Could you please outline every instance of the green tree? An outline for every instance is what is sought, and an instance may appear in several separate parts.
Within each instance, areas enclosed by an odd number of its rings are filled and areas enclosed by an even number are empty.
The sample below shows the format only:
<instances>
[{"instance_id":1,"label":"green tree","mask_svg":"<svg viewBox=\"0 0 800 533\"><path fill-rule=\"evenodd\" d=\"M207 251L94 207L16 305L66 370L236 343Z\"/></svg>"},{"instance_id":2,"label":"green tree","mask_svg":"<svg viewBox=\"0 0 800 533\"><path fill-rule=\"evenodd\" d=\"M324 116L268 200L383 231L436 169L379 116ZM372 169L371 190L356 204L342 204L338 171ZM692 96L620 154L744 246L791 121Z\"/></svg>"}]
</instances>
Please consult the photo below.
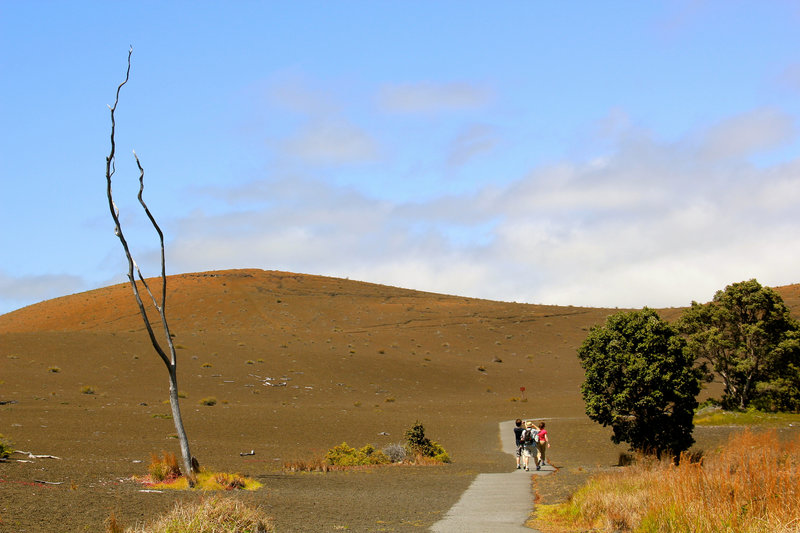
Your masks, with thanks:
<instances>
[{"instance_id":1,"label":"green tree","mask_svg":"<svg viewBox=\"0 0 800 533\"><path fill-rule=\"evenodd\" d=\"M593 327L577 352L585 372L585 380L581 388L588 416L594 421L613 428L612 438L613 443L627 442L633 450L660 455L663 451L676 455L692 446L693 416L696 408L702 372L694 366L692 356L685 350L685 342L676 329L658 316L655 311L645 308L640 311L620 312L607 318L605 325Z\"/></svg>"},{"instance_id":2,"label":"green tree","mask_svg":"<svg viewBox=\"0 0 800 533\"><path fill-rule=\"evenodd\" d=\"M729 285L716 293L712 301L705 304L694 302L682 315L678 323L679 330L686 335L689 350L711 376L715 373L722 379L724 389L721 401L723 407L744 409L753 404L762 408L796 410L800 405L800 327L779 295L771 288L761 286L756 279Z\"/></svg>"}]
</instances>

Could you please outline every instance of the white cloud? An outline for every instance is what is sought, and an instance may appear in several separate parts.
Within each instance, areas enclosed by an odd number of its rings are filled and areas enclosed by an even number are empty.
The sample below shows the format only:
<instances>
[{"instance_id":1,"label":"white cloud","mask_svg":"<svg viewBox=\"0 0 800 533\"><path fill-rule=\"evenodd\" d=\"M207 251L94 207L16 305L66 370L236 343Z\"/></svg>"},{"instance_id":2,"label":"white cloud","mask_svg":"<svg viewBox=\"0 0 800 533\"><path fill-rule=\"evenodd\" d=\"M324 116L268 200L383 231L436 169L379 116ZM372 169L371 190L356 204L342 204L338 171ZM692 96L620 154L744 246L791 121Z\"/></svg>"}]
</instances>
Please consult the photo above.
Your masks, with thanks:
<instances>
[{"instance_id":1,"label":"white cloud","mask_svg":"<svg viewBox=\"0 0 800 533\"><path fill-rule=\"evenodd\" d=\"M469 83L444 83L438 84L429 82L427 83L415 83L388 85L381 88L378 98L379 107L385 111L399 113L434 113L448 111L474 109L480 108L487 104L490 99L491 95L489 90Z\"/></svg>"},{"instance_id":2,"label":"white cloud","mask_svg":"<svg viewBox=\"0 0 800 533\"><path fill-rule=\"evenodd\" d=\"M746 157L755 153L777 147L794 137L795 129L793 117L774 109L759 109L724 120L710 129L705 135L701 149L704 156L713 159L721 159L734 157Z\"/></svg>"},{"instance_id":3,"label":"white cloud","mask_svg":"<svg viewBox=\"0 0 800 533\"><path fill-rule=\"evenodd\" d=\"M216 268L253 267L332 275L417 289L502 300L614 307L677 306L708 298L729 283L755 277L763 283L775 285L800 281L795 270L800 261L800 220L795 209L800 196L800 160L763 167L749 165L745 159L752 150L782 137L782 118L757 112L720 123L706 135L691 135L675 143L656 142L645 132L621 128L615 148L600 158L585 162L565 162L535 169L504 188L493 184L468 194L443 196L422 203L380 202L352 188L339 188L321 180L298 178L255 182L226 194L233 203L219 215L195 214L181 222L169 252L171 264L184 271ZM762 133L741 140L742 124L751 124ZM707 158L709 144L719 147L729 159Z\"/></svg>"},{"instance_id":4,"label":"white cloud","mask_svg":"<svg viewBox=\"0 0 800 533\"><path fill-rule=\"evenodd\" d=\"M307 125L294 137L284 142L282 146L285 152L290 155L314 164L350 164L367 162L376 158L378 153L377 143L362 130L343 120L325 120L315 121Z\"/></svg>"}]
</instances>

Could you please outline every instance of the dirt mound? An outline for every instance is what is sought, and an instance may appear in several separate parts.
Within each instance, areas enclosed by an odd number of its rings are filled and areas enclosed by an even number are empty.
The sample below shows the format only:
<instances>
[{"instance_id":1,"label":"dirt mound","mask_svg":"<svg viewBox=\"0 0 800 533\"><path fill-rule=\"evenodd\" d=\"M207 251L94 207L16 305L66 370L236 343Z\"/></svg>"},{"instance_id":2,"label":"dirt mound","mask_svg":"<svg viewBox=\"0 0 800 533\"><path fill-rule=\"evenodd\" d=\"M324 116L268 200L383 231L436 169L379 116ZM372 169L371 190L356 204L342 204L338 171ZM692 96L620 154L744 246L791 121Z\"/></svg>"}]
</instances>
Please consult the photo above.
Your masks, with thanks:
<instances>
[{"instance_id":1,"label":"dirt mound","mask_svg":"<svg viewBox=\"0 0 800 533\"><path fill-rule=\"evenodd\" d=\"M617 310L518 304L435 294L333 278L256 270L236 270L171 276L168 280L167 312L178 353L178 372L184 422L194 453L204 465L257 477L267 488L240 497L269 509L281 531L377 530L416 531L435 522L457 499L477 472L504 471L509 459L498 449L497 422L514 418L553 417L554 461L564 451L584 465L612 465L620 452L608 442L608 431L586 421L579 390L583 374L574 353L589 329ZM59 456L60 460L39 459L32 463L0 463L0 531L100 530L111 511L127 525L167 508L174 499L195 498L192 494L142 494L130 477L144 472L151 452L179 451L167 403L167 374L147 338L129 286L124 284L51 300L0 316L0 431L14 441L17 449ZM279 470L284 461L317 454L343 441L359 447L369 442L379 447L402 440L403 432L417 420L455 458L453 465L324 475L286 474ZM778 289L795 311L800 300L800 288L791 286ZM200 403L211 396L218 400L214 407ZM38 485L35 480L63 482L59 485Z\"/></svg>"}]
</instances>

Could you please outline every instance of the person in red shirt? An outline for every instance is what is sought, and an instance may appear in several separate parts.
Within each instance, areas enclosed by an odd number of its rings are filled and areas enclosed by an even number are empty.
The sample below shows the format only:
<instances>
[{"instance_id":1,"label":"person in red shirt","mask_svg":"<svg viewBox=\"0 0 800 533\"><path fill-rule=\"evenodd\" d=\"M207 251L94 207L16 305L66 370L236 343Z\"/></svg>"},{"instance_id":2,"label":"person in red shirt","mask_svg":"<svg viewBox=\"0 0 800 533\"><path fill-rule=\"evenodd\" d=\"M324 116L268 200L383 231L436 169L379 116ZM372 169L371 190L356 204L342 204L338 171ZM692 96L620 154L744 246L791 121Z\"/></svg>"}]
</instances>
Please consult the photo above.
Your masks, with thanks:
<instances>
[{"instance_id":1,"label":"person in red shirt","mask_svg":"<svg viewBox=\"0 0 800 533\"><path fill-rule=\"evenodd\" d=\"M550 446L550 445L544 420L539 424L538 441L536 445L537 450L536 469L540 470L541 466L546 463L546 451Z\"/></svg>"}]
</instances>

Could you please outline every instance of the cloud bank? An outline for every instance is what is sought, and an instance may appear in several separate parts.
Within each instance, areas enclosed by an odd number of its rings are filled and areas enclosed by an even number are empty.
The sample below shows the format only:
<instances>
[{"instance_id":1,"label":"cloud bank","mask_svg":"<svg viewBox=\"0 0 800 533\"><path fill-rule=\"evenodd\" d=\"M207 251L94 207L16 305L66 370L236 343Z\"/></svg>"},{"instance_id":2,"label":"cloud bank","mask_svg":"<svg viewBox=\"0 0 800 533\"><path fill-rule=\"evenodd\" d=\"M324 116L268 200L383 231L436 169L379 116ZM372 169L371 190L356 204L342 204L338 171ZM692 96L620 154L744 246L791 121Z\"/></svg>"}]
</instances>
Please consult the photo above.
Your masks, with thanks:
<instances>
[{"instance_id":1,"label":"cloud bank","mask_svg":"<svg viewBox=\"0 0 800 533\"><path fill-rule=\"evenodd\" d=\"M248 266L331 275L431 291L511 301L616 307L677 306L708 298L729 283L755 277L767 284L798 282L800 220L795 208L800 198L800 160L760 167L748 158L794 138L793 120L775 110L755 110L726 120L674 142L663 142L627 125L615 129L614 148L601 157L586 161L566 161L534 169L501 187L489 182L466 194L441 195L425 202L395 202L375 199L353 187L341 187L309 176L256 180L236 188L212 193L229 198L229 211L212 214L197 211L181 222L169 256L180 271ZM490 128L474 128L453 145L464 154L451 156L458 162L492 146ZM240 198L248 198L248 209L236 208Z\"/></svg>"}]
</instances>

